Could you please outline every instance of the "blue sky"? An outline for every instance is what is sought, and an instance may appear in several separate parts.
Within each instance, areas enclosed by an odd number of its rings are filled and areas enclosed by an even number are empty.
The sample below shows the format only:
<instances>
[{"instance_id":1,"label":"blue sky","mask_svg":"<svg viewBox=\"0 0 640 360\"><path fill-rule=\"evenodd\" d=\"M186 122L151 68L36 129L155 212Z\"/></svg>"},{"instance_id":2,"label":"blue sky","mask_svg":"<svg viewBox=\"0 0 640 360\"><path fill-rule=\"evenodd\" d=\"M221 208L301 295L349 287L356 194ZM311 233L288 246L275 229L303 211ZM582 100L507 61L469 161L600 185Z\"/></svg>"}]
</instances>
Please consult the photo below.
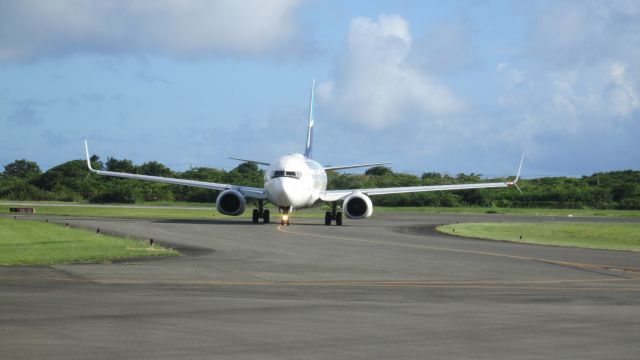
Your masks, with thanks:
<instances>
[{"instance_id":1,"label":"blue sky","mask_svg":"<svg viewBox=\"0 0 640 360\"><path fill-rule=\"evenodd\" d=\"M155 159L179 171L192 166L235 167L229 156L268 161L282 154L303 151L311 77L317 79L317 103L314 158L326 164L391 161L395 171L473 172L498 177L514 172L522 150L527 154L524 173L529 177L553 175L581 175L601 171L640 168L640 3L634 0L606 1L302 1L292 0L238 1L156 0L124 1L29 0L0 2L0 165L24 158L37 162L44 169L82 156L82 140L88 138L92 153L143 162Z\"/></svg>"}]
</instances>

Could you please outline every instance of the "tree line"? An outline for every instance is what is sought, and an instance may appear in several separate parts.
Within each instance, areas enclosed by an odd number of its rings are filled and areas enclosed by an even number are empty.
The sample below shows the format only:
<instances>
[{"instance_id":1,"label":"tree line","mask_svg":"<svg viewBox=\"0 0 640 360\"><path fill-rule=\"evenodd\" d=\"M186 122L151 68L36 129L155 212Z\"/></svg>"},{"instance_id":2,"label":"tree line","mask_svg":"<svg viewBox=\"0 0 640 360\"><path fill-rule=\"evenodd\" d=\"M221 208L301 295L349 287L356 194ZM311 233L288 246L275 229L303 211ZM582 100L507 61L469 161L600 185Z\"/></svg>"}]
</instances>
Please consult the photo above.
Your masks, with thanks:
<instances>
[{"instance_id":1,"label":"tree line","mask_svg":"<svg viewBox=\"0 0 640 360\"><path fill-rule=\"evenodd\" d=\"M518 183L523 193L511 188L434 192L377 196L372 199L374 204L384 206L434 206L447 207L470 206L497 207L584 208L611 209L631 209L640 210L640 171L625 170L597 173L579 178L563 177L546 177L534 179L523 179ZM0 175L0 200L37 200L103 203L125 203L167 201L214 203L218 193L212 190L127 179L99 176L88 171L84 160L68 161L43 172L35 162L23 159L4 166L4 170ZM151 161L138 165L129 160L109 157L105 163L96 155L91 158L92 166L96 169L133 173L259 187L263 185L264 171L255 164L246 162L229 171L204 167L198 167L182 172L175 172L159 162ZM403 173L396 173L386 167L379 166L368 169L363 175L328 171L328 189L342 189L429 185L506 181L506 178L483 178L481 174L461 173L454 176L435 172L426 172L419 176Z\"/></svg>"}]
</instances>

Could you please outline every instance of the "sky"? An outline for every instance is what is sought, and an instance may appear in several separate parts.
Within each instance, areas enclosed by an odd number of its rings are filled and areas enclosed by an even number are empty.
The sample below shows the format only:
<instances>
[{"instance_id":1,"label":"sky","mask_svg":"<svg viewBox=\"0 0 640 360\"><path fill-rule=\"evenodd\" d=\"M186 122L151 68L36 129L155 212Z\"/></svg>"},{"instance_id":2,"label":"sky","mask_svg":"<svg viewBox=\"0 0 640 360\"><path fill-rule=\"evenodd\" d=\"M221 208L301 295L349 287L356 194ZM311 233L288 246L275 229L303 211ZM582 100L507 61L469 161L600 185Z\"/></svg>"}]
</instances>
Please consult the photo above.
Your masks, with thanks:
<instances>
[{"instance_id":1,"label":"sky","mask_svg":"<svg viewBox=\"0 0 640 360\"><path fill-rule=\"evenodd\" d=\"M640 2L634 0L470 1L206 0L119 0L97 1L67 0L0 0L0 166L22 158L37 162L44 170L66 161L83 158L83 140L88 139L92 155L130 159L137 163L156 160L180 172L197 165L230 169L238 165L229 156L269 162L283 154L304 152L311 83L316 78L314 159L328 165L390 161L395 172L479 173L489 177L514 175L522 152L526 153L523 175L527 177L588 175L594 172L640 168Z\"/></svg>"}]
</instances>

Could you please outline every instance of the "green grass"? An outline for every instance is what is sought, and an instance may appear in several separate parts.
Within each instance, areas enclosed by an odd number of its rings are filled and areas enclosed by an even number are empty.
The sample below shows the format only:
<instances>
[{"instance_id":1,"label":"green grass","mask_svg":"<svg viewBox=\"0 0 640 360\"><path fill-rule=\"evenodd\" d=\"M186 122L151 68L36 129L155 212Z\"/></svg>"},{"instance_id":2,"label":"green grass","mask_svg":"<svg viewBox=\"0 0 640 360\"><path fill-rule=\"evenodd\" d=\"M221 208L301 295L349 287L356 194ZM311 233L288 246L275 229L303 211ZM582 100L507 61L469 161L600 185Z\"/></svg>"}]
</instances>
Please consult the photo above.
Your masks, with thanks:
<instances>
[{"instance_id":1,"label":"green grass","mask_svg":"<svg viewBox=\"0 0 640 360\"><path fill-rule=\"evenodd\" d=\"M132 204L133 208L126 207L127 205L121 207L110 205L103 207L91 205L83 206L71 206L75 204L66 204L70 206L52 206L45 203L40 204L34 203L36 205L20 207L35 207L37 215L74 216L83 217L137 218L170 219L215 219L250 218L252 208L247 204L247 209L244 214L238 217L224 215L215 210L215 203L208 207L200 207L191 209L179 208L175 206L169 206L147 207L135 208L136 204ZM324 216L325 208L319 209L306 209L302 211L296 211L293 217L302 218L319 218ZM5 214L11 214L8 209L17 205L0 204L0 213ZM279 215L276 209L269 207L272 219ZM187 204L183 206L191 206Z\"/></svg>"},{"instance_id":2,"label":"green grass","mask_svg":"<svg viewBox=\"0 0 640 360\"><path fill-rule=\"evenodd\" d=\"M587 209L558 209L536 208L517 208L475 207L375 207L374 211L385 212L414 212L444 214L494 214L540 216L598 216L621 217L640 217L640 210L609 210Z\"/></svg>"},{"instance_id":3,"label":"green grass","mask_svg":"<svg viewBox=\"0 0 640 360\"><path fill-rule=\"evenodd\" d=\"M36 221L17 221L12 219L0 218L0 265L39 265L59 263L96 263L115 260L151 256L175 256L179 255L176 251L158 246L149 246L147 242L102 235L98 235L94 232L81 229L67 229L63 226Z\"/></svg>"},{"instance_id":4,"label":"green grass","mask_svg":"<svg viewBox=\"0 0 640 360\"><path fill-rule=\"evenodd\" d=\"M112 207L101 207L97 205L62 203L50 203L26 202L32 203L38 214L43 215L102 217L133 218L160 218L183 219L195 219L238 218L224 215L215 210L215 204L189 203L156 203L132 204L131 206L149 205L154 207L138 208L116 207L112 205L106 205ZM495 214L541 216L604 216L627 217L640 217L640 211L634 210L605 210L583 209L550 209L463 207L374 207L374 213L397 212L415 212L433 214ZM325 211L329 208L325 207L306 209L294 213L294 218L323 218ZM18 205L7 203L0 203L0 213L8 214L10 208ZM252 206L248 204L247 210L240 218L250 218ZM271 212L272 217L277 216L277 209L268 206ZM191 207L194 209L185 209L180 207ZM65 205L82 205L80 206L63 206Z\"/></svg>"},{"instance_id":5,"label":"green grass","mask_svg":"<svg viewBox=\"0 0 640 360\"><path fill-rule=\"evenodd\" d=\"M36 205L28 207L35 207L37 215L77 216L88 217L106 217L129 218L160 218L183 219L209 219L213 217L224 217L210 208L196 209L177 209L173 207L159 208L136 208L114 207L94 207L72 206L57 206ZM10 206L0 205L0 212L9 214L9 208L15 206ZM215 216L211 216L216 212Z\"/></svg>"},{"instance_id":6,"label":"green grass","mask_svg":"<svg viewBox=\"0 0 640 360\"><path fill-rule=\"evenodd\" d=\"M458 236L482 238L487 239L549 245L580 247L600 249L623 250L640 250L640 224L586 223L546 223L470 223L445 225L437 227L438 231Z\"/></svg>"}]
</instances>

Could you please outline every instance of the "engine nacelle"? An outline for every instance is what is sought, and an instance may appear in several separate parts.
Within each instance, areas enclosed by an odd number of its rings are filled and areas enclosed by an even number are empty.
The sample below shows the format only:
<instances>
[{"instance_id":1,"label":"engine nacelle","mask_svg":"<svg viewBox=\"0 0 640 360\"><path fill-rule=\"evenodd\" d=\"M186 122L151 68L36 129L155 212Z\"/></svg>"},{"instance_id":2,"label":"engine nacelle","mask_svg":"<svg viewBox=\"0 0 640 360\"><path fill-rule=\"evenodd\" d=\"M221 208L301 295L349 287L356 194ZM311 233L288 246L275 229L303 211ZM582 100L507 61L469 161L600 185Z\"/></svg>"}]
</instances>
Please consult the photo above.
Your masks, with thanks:
<instances>
[{"instance_id":1,"label":"engine nacelle","mask_svg":"<svg viewBox=\"0 0 640 360\"><path fill-rule=\"evenodd\" d=\"M246 203L246 199L243 194L233 189L228 189L219 194L216 200L216 207L219 212L226 215L237 216L242 214L245 210Z\"/></svg>"},{"instance_id":2,"label":"engine nacelle","mask_svg":"<svg viewBox=\"0 0 640 360\"><path fill-rule=\"evenodd\" d=\"M355 193L350 195L344 200L343 207L344 212L348 218L355 219L359 219L366 218L371 216L373 212L373 206L371 201L369 197L363 194L359 193Z\"/></svg>"}]
</instances>

